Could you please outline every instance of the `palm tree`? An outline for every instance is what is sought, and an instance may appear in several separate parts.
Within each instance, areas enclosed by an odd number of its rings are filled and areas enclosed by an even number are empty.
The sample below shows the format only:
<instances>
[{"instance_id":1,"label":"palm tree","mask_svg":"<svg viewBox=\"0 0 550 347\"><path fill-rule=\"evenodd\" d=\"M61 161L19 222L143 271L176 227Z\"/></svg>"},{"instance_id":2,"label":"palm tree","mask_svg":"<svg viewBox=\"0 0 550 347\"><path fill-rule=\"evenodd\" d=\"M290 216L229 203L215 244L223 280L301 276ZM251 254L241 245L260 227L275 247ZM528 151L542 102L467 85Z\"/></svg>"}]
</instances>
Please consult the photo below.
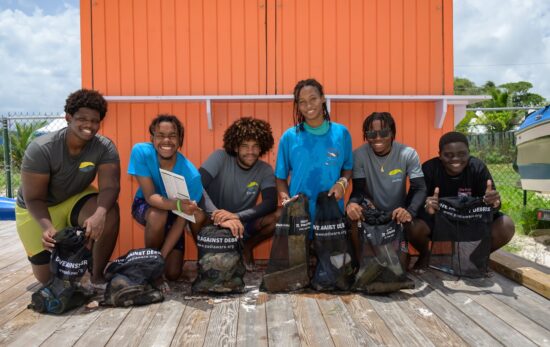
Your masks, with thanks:
<instances>
[{"instance_id":1,"label":"palm tree","mask_svg":"<svg viewBox=\"0 0 550 347\"><path fill-rule=\"evenodd\" d=\"M25 150L32 140L36 137L35 134L36 130L46 125L48 121L42 121L28 124L24 123L16 123L16 129L15 133L10 134L10 138L11 154L14 167L20 168Z\"/></svg>"}]
</instances>

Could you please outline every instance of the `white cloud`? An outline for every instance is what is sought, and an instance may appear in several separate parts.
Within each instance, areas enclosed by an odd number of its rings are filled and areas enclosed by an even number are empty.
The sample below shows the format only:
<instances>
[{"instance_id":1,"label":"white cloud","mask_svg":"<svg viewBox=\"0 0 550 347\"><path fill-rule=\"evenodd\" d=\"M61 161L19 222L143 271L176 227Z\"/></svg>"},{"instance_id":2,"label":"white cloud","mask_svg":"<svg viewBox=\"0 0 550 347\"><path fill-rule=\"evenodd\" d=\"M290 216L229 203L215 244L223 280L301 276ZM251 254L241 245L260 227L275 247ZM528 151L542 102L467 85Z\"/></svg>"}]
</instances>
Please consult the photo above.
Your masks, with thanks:
<instances>
[{"instance_id":1,"label":"white cloud","mask_svg":"<svg viewBox=\"0 0 550 347\"><path fill-rule=\"evenodd\" d=\"M532 91L550 99L550 83L548 79L550 72L550 1L522 0L509 0L505 1L497 0L460 0L454 2L454 54L455 76L468 78L480 86L490 79L498 85L506 82L528 81L534 85Z\"/></svg>"},{"instance_id":2,"label":"white cloud","mask_svg":"<svg viewBox=\"0 0 550 347\"><path fill-rule=\"evenodd\" d=\"M18 9L1 9L0 14L0 97L0 114L6 114L10 112L53 112L58 113L63 109L66 97L73 91L81 87L80 32L80 24L79 9L66 4L62 10L47 15L36 6L32 13L25 13Z\"/></svg>"}]
</instances>

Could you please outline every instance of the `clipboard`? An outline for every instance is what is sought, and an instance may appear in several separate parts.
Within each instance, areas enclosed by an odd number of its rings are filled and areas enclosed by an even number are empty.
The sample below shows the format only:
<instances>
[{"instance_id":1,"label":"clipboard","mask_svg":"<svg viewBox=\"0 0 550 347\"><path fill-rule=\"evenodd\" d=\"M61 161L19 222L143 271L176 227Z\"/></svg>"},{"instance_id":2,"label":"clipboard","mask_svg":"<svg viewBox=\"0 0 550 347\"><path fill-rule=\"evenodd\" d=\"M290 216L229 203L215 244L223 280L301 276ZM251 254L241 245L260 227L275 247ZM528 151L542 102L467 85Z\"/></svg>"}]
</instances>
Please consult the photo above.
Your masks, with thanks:
<instances>
[{"instance_id":1,"label":"clipboard","mask_svg":"<svg viewBox=\"0 0 550 347\"><path fill-rule=\"evenodd\" d=\"M160 174L166 190L167 194L169 198L174 198L182 200L191 200L185 178L178 174L159 168ZM180 211L176 210L172 210L173 213L186 219L195 224L195 219L194 215L190 215Z\"/></svg>"}]
</instances>

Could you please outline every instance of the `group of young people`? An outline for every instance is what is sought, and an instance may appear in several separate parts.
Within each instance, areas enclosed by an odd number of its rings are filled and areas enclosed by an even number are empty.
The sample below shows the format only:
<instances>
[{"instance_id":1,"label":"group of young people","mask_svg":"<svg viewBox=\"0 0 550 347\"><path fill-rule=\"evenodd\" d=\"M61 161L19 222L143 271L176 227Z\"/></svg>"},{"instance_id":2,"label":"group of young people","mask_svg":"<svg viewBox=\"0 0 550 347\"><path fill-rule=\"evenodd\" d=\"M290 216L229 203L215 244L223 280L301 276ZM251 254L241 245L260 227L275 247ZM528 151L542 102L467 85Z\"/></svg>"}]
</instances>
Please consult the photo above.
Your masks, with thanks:
<instances>
[{"instance_id":1,"label":"group of young people","mask_svg":"<svg viewBox=\"0 0 550 347\"><path fill-rule=\"evenodd\" d=\"M245 263L253 264L252 248L272 235L280 213L279 200L283 205L302 194L308 197L311 220L315 218L315 202L319 193L328 191L339 203L339 207L353 222L362 219L365 206L391 212L393 220L404 225L405 237L420 254L414 267L420 268L427 265L429 250L428 246L439 198L450 196L478 196L497 210L501 205L500 197L486 164L470 155L466 136L456 132L447 133L439 140L439 155L421 165L417 152L411 147L396 141L396 124L389 112L374 112L364 120L362 129L365 143L353 151L350 133L345 126L331 121L322 84L312 78L298 82L294 90L294 126L286 130L280 138L275 169L259 158L272 149L274 142L270 124L260 119L239 118L225 130L222 149L216 150L198 169L180 152L184 139L184 127L175 115L160 114L149 125L150 141L133 145L127 172L139 183L131 209L132 218L144 226L145 247L159 249L165 260L165 279L176 280L182 273L185 229L190 229L195 239L202 226L212 223L231 230L233 235L243 239ZM120 161L116 147L109 139L96 133L107 111L107 103L97 91L82 89L69 95L65 107L67 128L37 138L26 149L21 170L21 186L17 195L16 226L36 278L44 284L49 280L50 251L55 245L54 234L67 226L81 226L85 229L93 248L93 265L92 284L104 283L103 273L116 243L119 227L119 209L116 202L120 188ZM514 235L514 224L508 216L496 212L492 226L492 251L506 244ZM159 168L184 176L191 199L179 200L166 194ZM194 224L174 214L174 209L195 216ZM344 207L344 197L351 181L353 185L349 202ZM403 266L408 267L408 252L404 252ZM358 237L356 230L351 237L357 248ZM408 242L402 242L402 250L408 250ZM97 176L97 189L91 184Z\"/></svg>"}]
</instances>

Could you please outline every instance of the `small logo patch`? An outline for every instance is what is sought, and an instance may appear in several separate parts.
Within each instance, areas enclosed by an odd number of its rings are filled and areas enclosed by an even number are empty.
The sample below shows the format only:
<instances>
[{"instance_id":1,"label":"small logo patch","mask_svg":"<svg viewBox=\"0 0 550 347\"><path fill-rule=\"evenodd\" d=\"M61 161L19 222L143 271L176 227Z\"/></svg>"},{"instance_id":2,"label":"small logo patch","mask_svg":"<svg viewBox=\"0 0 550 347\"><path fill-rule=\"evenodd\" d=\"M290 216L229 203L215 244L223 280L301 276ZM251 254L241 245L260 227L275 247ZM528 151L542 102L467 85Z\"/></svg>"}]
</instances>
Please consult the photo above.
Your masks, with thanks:
<instances>
[{"instance_id":1,"label":"small logo patch","mask_svg":"<svg viewBox=\"0 0 550 347\"><path fill-rule=\"evenodd\" d=\"M250 195L253 194L255 194L259 189L259 185L256 181L252 181L247 185L246 194Z\"/></svg>"},{"instance_id":2,"label":"small logo patch","mask_svg":"<svg viewBox=\"0 0 550 347\"><path fill-rule=\"evenodd\" d=\"M403 172L402 171L401 169L393 169L395 170L391 170L389 173L389 176L393 176L398 174Z\"/></svg>"},{"instance_id":3,"label":"small logo patch","mask_svg":"<svg viewBox=\"0 0 550 347\"><path fill-rule=\"evenodd\" d=\"M89 172L95 169L95 164L91 162L81 162L79 166L79 170L83 172Z\"/></svg>"}]
</instances>

